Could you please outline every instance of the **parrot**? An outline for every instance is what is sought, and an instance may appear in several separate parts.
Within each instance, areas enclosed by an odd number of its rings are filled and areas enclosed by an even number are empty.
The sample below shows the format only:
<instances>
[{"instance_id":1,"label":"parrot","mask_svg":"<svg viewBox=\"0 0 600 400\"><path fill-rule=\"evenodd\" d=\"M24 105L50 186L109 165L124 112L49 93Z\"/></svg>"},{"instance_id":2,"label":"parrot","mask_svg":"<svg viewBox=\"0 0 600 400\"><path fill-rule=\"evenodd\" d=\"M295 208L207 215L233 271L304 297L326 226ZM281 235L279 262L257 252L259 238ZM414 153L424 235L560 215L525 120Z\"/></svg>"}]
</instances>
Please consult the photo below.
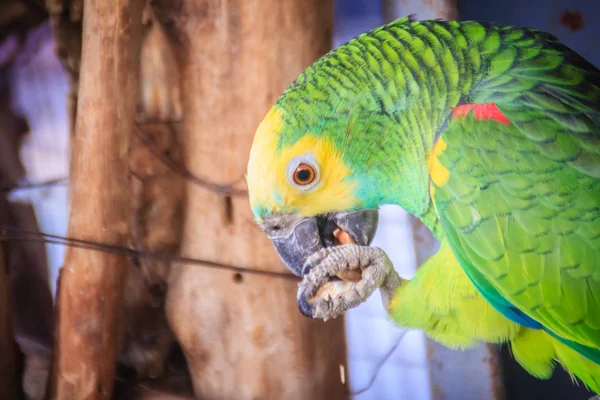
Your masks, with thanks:
<instances>
[{"instance_id":1,"label":"parrot","mask_svg":"<svg viewBox=\"0 0 600 400\"><path fill-rule=\"evenodd\" d=\"M509 345L514 358L532 376L548 380L558 364L594 392L600 393L600 71L549 33L536 29L470 21L417 20L407 16L357 36L316 60L287 87L256 129L248 160L246 176L250 206L256 223L267 235L286 267L302 279L298 286L297 306L306 317L328 320L366 301L378 288L389 317L398 326L422 330L429 337L453 349L466 349L482 342ZM370 245L377 229L379 207L396 204L420 220L439 241L439 250L419 267L411 280L401 278L384 250ZM360 279L341 286L335 295L318 295L324 285L344 283L338 276L343 271L360 271ZM334 233L340 228L352 239L351 243L337 244Z\"/></svg>"}]
</instances>

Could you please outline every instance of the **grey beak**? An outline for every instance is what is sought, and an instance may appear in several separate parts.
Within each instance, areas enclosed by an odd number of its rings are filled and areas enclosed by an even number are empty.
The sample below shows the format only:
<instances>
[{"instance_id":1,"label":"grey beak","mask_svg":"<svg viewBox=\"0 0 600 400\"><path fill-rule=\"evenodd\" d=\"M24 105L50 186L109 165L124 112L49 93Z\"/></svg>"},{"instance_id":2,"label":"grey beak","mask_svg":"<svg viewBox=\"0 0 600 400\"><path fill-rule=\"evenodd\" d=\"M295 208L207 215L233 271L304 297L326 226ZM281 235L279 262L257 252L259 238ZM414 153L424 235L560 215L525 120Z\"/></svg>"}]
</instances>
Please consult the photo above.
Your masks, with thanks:
<instances>
[{"instance_id":1,"label":"grey beak","mask_svg":"<svg viewBox=\"0 0 600 400\"><path fill-rule=\"evenodd\" d=\"M320 249L334 246L333 231L339 227L348 233L355 243L361 245L369 245L374 237L378 223L378 210L364 210L355 212L338 212L310 218L303 218L286 237L273 237L272 241L281 259L295 275L302 276L308 272L302 269L307 258Z\"/></svg>"},{"instance_id":2,"label":"grey beak","mask_svg":"<svg viewBox=\"0 0 600 400\"><path fill-rule=\"evenodd\" d=\"M318 226L316 218L310 218L302 221L294 228L292 233L287 237L277 238L273 238L272 241L281 259L292 272L297 276L301 276L302 268L305 260L312 254L321 248L321 243Z\"/></svg>"}]
</instances>

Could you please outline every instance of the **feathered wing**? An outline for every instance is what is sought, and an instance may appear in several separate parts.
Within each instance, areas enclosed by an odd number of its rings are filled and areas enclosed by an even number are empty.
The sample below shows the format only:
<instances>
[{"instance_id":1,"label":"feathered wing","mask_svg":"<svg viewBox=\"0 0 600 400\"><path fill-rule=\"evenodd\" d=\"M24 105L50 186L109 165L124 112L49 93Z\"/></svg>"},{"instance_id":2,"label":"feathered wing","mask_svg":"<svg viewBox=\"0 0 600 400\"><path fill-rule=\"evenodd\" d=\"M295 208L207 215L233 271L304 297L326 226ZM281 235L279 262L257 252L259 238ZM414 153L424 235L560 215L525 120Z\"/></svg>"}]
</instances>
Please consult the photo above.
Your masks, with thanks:
<instances>
[{"instance_id":1,"label":"feathered wing","mask_svg":"<svg viewBox=\"0 0 600 400\"><path fill-rule=\"evenodd\" d=\"M462 102L475 104L474 109L453 113L435 148L443 150L437 158L446 178L443 182L434 182L434 200L441 225L449 244L465 271L485 297L505 316L525 326L544 329L580 353L600 364L600 71L549 35L534 33L537 41L504 41L499 51L490 56L485 74Z\"/></svg>"},{"instance_id":2,"label":"feathered wing","mask_svg":"<svg viewBox=\"0 0 600 400\"><path fill-rule=\"evenodd\" d=\"M434 200L443 231L453 252L467 274L490 303L506 317L525 326L544 329L578 352L600 364L600 203L600 179L595 176L600 167L600 138L595 132L587 132L583 141L571 128L579 127L577 115L568 114L562 123L556 121L560 115L538 115L524 106L513 110L499 104L498 108L510 123L482 119L474 110L453 119L439 139L445 148L437 158L447 173L447 181L434 187ZM528 131L532 125L544 127L544 131ZM540 141L531 138L535 134L547 138Z\"/></svg>"}]
</instances>

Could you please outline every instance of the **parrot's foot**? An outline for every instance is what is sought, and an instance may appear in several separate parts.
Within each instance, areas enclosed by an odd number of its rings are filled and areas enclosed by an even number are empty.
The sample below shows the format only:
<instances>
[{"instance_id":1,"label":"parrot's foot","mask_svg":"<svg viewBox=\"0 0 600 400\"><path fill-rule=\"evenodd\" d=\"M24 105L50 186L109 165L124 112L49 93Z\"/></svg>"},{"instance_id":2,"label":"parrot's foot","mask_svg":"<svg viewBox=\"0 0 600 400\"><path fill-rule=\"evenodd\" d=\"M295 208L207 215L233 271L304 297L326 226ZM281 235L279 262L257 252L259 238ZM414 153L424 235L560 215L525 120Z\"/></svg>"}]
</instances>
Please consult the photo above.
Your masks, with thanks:
<instances>
[{"instance_id":1,"label":"parrot's foot","mask_svg":"<svg viewBox=\"0 0 600 400\"><path fill-rule=\"evenodd\" d=\"M325 248L311 255L304 264L303 271L303 280L299 286L297 302L300 310L306 316L325 320L334 318L365 301L375 289L380 288L384 305L387 309L392 296L396 289L402 282L387 254L379 248L352 244L346 244L333 247ZM326 283L331 284L331 279L343 271L362 269L362 279L357 282L344 281L341 289L334 294L327 293L321 296L318 290Z\"/></svg>"}]
</instances>

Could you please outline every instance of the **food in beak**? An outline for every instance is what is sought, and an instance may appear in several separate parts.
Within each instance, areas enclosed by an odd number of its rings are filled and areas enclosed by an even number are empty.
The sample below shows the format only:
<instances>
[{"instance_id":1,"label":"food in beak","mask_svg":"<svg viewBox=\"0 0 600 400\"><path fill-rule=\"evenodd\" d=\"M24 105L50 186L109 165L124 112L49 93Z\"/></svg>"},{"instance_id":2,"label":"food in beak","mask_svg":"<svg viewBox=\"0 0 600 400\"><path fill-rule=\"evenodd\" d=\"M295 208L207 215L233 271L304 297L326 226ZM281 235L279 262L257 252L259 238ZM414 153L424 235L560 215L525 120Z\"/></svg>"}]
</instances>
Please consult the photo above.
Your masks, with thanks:
<instances>
[{"instance_id":1,"label":"food in beak","mask_svg":"<svg viewBox=\"0 0 600 400\"><path fill-rule=\"evenodd\" d=\"M342 244L353 243L364 246L368 246L375 234L378 222L378 210L361 210L352 212L338 212L312 217L299 217L293 214L273 214L270 220L264 222L263 228L271 239L280 257L290 271L299 276L303 276L310 270L311 266L306 264L306 260L313 254L322 249ZM351 275L353 280L360 280L358 271L347 274L343 272L344 279L348 280Z\"/></svg>"}]
</instances>

